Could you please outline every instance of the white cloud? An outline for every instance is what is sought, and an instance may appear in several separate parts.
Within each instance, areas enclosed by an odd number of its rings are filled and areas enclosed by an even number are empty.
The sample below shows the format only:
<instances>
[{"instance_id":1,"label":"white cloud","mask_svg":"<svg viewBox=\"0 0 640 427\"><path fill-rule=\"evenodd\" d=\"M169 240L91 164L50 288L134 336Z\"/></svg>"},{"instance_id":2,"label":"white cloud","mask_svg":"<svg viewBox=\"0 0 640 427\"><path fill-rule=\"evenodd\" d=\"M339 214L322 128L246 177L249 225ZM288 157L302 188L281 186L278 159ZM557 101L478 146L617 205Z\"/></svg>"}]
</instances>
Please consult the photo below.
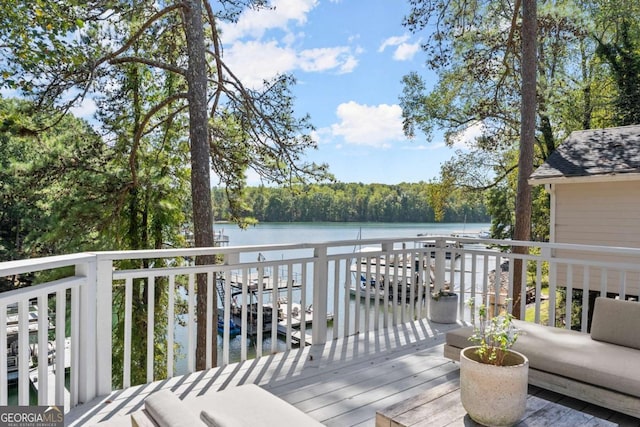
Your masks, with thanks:
<instances>
[{"instance_id":1,"label":"white cloud","mask_svg":"<svg viewBox=\"0 0 640 427\"><path fill-rule=\"evenodd\" d=\"M220 25L225 43L232 43L237 40L247 36L255 38L261 38L267 30L276 29L287 30L288 25L292 21L299 25L306 23L308 13L317 6L318 0L273 0L270 5L272 9L249 9L240 15L237 23L221 23Z\"/></svg>"},{"instance_id":2,"label":"white cloud","mask_svg":"<svg viewBox=\"0 0 640 427\"><path fill-rule=\"evenodd\" d=\"M393 55L393 59L401 61L411 60L420 49L420 43L407 44L409 43L403 43L398 46Z\"/></svg>"},{"instance_id":3,"label":"white cloud","mask_svg":"<svg viewBox=\"0 0 640 427\"><path fill-rule=\"evenodd\" d=\"M390 37L383 41L383 42L378 49L378 52L383 52L388 47L395 47L393 55L393 60L402 61L411 60L420 49L420 42L412 43L406 43L409 39L409 35L404 35L402 36L396 36Z\"/></svg>"},{"instance_id":4,"label":"white cloud","mask_svg":"<svg viewBox=\"0 0 640 427\"><path fill-rule=\"evenodd\" d=\"M72 107L69 111L75 116L79 118L88 119L86 120L92 119L97 109L97 105L93 99L88 97L85 97L80 104Z\"/></svg>"},{"instance_id":5,"label":"white cloud","mask_svg":"<svg viewBox=\"0 0 640 427\"><path fill-rule=\"evenodd\" d=\"M310 72L324 71L337 68L352 58L349 47L334 47L330 48L323 48L309 49L301 51L298 58L301 60L300 67L303 71Z\"/></svg>"},{"instance_id":6,"label":"white cloud","mask_svg":"<svg viewBox=\"0 0 640 427\"><path fill-rule=\"evenodd\" d=\"M404 43L409 39L409 35L405 35L403 36L396 36L390 37L383 41L383 42L380 47L379 46L378 52L383 52L386 48L387 47L400 45Z\"/></svg>"},{"instance_id":7,"label":"white cloud","mask_svg":"<svg viewBox=\"0 0 640 427\"><path fill-rule=\"evenodd\" d=\"M486 129L486 126L480 120L459 132L451 137L451 141L453 142L453 147L461 149L469 149L470 146L475 144L475 140L483 135Z\"/></svg>"},{"instance_id":8,"label":"white cloud","mask_svg":"<svg viewBox=\"0 0 640 427\"><path fill-rule=\"evenodd\" d=\"M254 88L260 86L264 80L270 79L281 73L291 72L298 69L308 72L316 72L332 71L342 74L353 71L358 62L350 48L345 46L326 48L309 49L296 52L293 48L279 45L277 41L266 42L256 41L237 42L227 49L225 60L238 78L246 85Z\"/></svg>"},{"instance_id":9,"label":"white cloud","mask_svg":"<svg viewBox=\"0 0 640 427\"><path fill-rule=\"evenodd\" d=\"M353 101L339 105L336 112L340 122L331 126L332 134L344 137L345 142L352 144L388 148L391 142L405 139L402 129L402 114L400 106L394 105L381 104L376 106L371 106L359 104Z\"/></svg>"}]
</instances>

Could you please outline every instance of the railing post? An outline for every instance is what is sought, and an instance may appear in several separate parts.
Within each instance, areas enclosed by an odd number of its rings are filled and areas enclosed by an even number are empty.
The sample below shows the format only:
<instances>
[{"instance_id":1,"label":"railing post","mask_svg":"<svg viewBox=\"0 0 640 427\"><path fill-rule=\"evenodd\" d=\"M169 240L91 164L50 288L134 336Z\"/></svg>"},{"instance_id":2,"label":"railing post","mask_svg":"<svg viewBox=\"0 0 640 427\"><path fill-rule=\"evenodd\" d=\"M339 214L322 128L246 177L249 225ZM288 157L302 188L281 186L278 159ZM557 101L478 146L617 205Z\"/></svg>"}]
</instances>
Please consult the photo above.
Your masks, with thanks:
<instances>
[{"instance_id":1,"label":"railing post","mask_svg":"<svg viewBox=\"0 0 640 427\"><path fill-rule=\"evenodd\" d=\"M78 343L73 342L73 345L78 345L79 354L78 365L78 403L85 403L92 399L96 396L96 384L97 372L100 367L97 363L96 353L97 333L97 311L101 305L106 305L106 301L102 301L98 302L96 290L97 286L96 257L91 260L80 264L75 264L75 275L86 277L86 285L81 287L79 293L79 328ZM107 338L110 342L111 334Z\"/></svg>"},{"instance_id":2,"label":"railing post","mask_svg":"<svg viewBox=\"0 0 640 427\"><path fill-rule=\"evenodd\" d=\"M327 250L326 246L319 246L314 249L314 260L313 287L313 310L314 314L312 322L312 344L322 344L326 342L327 328L327 319L326 319L328 304L328 270Z\"/></svg>"},{"instance_id":3,"label":"railing post","mask_svg":"<svg viewBox=\"0 0 640 427\"><path fill-rule=\"evenodd\" d=\"M113 260L100 257L98 254L96 265L96 336L101 337L96 343L96 389L97 395L105 395L111 393L112 389L112 342L113 306L112 301L113 283L112 279L113 269Z\"/></svg>"},{"instance_id":4,"label":"railing post","mask_svg":"<svg viewBox=\"0 0 640 427\"><path fill-rule=\"evenodd\" d=\"M435 242L436 251L435 254L435 277L434 292L438 292L439 290L443 289L445 285L446 252L446 240L443 238L437 238ZM454 284L452 283L450 284L452 292L454 289Z\"/></svg>"}]
</instances>

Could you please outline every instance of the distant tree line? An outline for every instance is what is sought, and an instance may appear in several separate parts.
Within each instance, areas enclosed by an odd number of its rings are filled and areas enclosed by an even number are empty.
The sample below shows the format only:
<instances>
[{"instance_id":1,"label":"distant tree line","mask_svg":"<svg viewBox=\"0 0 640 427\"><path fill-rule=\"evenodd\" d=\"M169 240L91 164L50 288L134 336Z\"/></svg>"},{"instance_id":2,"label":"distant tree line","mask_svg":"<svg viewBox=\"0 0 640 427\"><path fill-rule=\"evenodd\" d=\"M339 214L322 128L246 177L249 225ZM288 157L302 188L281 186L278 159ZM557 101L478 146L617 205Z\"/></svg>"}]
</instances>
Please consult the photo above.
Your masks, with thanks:
<instances>
[{"instance_id":1,"label":"distant tree line","mask_svg":"<svg viewBox=\"0 0 640 427\"><path fill-rule=\"evenodd\" d=\"M490 222L490 217L485 207L481 194L458 191L453 191L447 197L447 206L440 206L437 202L442 199L437 194L440 184L422 183L404 183L396 185L349 183L321 184L295 186L291 188L273 187L249 187L246 192L244 216L263 222L433 222L437 221L450 222ZM232 217L226 192L221 188L217 188L213 190L215 219L220 220L238 220Z\"/></svg>"}]
</instances>

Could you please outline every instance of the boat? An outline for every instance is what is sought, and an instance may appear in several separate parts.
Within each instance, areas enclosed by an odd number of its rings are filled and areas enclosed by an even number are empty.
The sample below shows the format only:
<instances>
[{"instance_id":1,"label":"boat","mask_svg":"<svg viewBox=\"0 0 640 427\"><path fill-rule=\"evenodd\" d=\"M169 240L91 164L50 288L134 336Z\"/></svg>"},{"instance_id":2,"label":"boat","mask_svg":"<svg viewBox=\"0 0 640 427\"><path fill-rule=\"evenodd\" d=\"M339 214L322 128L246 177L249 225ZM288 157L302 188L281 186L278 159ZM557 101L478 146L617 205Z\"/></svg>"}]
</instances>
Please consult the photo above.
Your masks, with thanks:
<instances>
[{"instance_id":1,"label":"boat","mask_svg":"<svg viewBox=\"0 0 640 427\"><path fill-rule=\"evenodd\" d=\"M460 257L461 255L460 249L462 249L462 244L457 241L446 241L444 245L445 251L445 257L447 260L456 259ZM432 249L430 252L430 257L435 259L437 246L435 240L426 240L418 243L424 248ZM418 234L419 237L423 235Z\"/></svg>"},{"instance_id":2,"label":"boat","mask_svg":"<svg viewBox=\"0 0 640 427\"><path fill-rule=\"evenodd\" d=\"M230 319L229 322L229 329L230 335L234 336L240 334L241 332L241 327L235 323L234 319ZM223 318L218 317L218 321L217 328L218 328L218 332L222 334L224 333L224 326L225 326Z\"/></svg>"},{"instance_id":3,"label":"boat","mask_svg":"<svg viewBox=\"0 0 640 427\"><path fill-rule=\"evenodd\" d=\"M478 234L478 238L483 239L490 239L491 237L491 232L487 230L481 230Z\"/></svg>"},{"instance_id":4,"label":"boat","mask_svg":"<svg viewBox=\"0 0 640 427\"><path fill-rule=\"evenodd\" d=\"M277 302L278 320L278 324L284 326L290 325L293 328L300 328L303 321L307 325L311 325L313 322L313 316L314 312L312 304L304 308L300 303L292 302L290 304L286 298L279 298ZM326 316L327 321L333 320L333 313L327 313ZM267 306L272 307L271 302L264 305ZM289 316L289 307L291 307L291 313Z\"/></svg>"},{"instance_id":5,"label":"boat","mask_svg":"<svg viewBox=\"0 0 640 427\"><path fill-rule=\"evenodd\" d=\"M412 297L417 300L423 294L426 280L431 288L434 282L434 274L432 265L425 258L422 262L418 259L412 259L407 264L401 256L391 256L388 260L382 255L377 257L363 257L353 263L350 268L353 278L350 288L350 294L364 298L394 301L402 302L403 296L406 303L411 302Z\"/></svg>"}]
</instances>

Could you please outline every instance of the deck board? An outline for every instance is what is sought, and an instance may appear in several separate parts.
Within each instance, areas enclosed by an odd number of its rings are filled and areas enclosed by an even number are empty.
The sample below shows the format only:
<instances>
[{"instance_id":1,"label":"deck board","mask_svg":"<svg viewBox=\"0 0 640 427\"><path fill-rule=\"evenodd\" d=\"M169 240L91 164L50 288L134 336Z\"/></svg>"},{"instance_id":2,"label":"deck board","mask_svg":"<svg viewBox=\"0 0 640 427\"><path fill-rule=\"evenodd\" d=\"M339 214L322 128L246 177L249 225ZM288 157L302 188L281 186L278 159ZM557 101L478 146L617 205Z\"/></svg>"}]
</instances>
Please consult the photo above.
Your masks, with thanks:
<instances>
[{"instance_id":1,"label":"deck board","mask_svg":"<svg viewBox=\"0 0 640 427\"><path fill-rule=\"evenodd\" d=\"M189 398L248 383L255 383L298 408L327 426L374 426L376 411L404 402L422 392L458 381L459 365L443 357L444 332L456 325L439 325L420 320L367 335L354 336L296 350L280 353L226 366L114 392L110 395L76 407L65 417L67 425L91 425L102 421L121 418L128 420L130 413L143 407L144 398L154 391L169 388L181 398ZM531 388L532 392L538 396L623 425L640 427L640 420L597 407L538 388Z\"/></svg>"}]
</instances>

